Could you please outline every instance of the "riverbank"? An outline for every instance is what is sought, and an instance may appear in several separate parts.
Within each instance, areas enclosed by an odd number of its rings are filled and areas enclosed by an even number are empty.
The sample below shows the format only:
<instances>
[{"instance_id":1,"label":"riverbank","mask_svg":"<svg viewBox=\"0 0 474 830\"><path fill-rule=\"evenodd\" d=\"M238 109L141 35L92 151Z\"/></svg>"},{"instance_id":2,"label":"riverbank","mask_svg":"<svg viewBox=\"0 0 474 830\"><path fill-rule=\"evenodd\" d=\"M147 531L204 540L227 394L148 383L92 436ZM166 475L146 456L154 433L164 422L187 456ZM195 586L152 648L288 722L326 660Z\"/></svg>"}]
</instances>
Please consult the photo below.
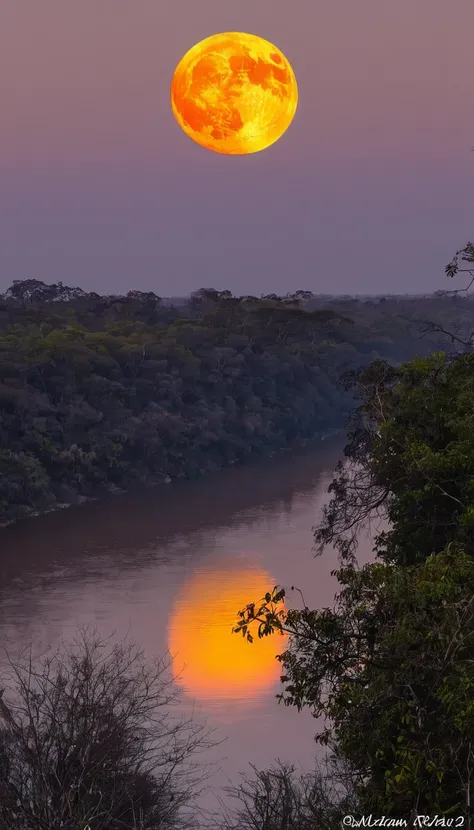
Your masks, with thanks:
<instances>
[{"instance_id":1,"label":"riverbank","mask_svg":"<svg viewBox=\"0 0 474 830\"><path fill-rule=\"evenodd\" d=\"M372 307L355 304L335 309L319 304L304 304L301 292L283 297L233 297L227 292L203 289L179 309L163 307L158 296L134 292L120 297L101 297L61 286L48 286L26 280L0 300L0 523L4 523L143 484L181 477L198 478L211 471L259 457L342 426L354 406L353 392L339 379L376 359L394 364L433 348L429 338L414 341L400 322L401 306ZM421 317L417 303L406 308L409 319Z\"/></svg>"},{"instance_id":2,"label":"riverbank","mask_svg":"<svg viewBox=\"0 0 474 830\"><path fill-rule=\"evenodd\" d=\"M44 653L59 640L71 642L80 627L93 627L103 636L119 642L124 635L143 647L150 660L170 651L168 634L172 620L180 620L190 648L203 650L213 631L229 630L227 654L243 640L230 633L229 621L221 618L222 606L236 612L247 601L260 598L261 583L254 584L254 575L265 573L265 588L279 583L302 586L308 603L320 608L332 603L335 582L330 573L337 565L334 556L313 558L311 528L318 520L331 473L341 455L344 438L334 437L304 448L287 449L267 459L225 468L194 482L182 478L160 488L145 488L20 522L1 531L0 604L2 609L0 634L13 661L33 644L33 654ZM314 753L315 722L309 712L283 711L273 696L279 691L269 674L268 682L256 683L256 674L242 675L241 663L236 659L230 676L206 674L214 682L204 701L183 691L182 704L174 710L177 718L195 715L219 730L218 739L227 741L200 758L203 763L216 764L220 771L212 781L213 792L225 795L220 789L247 767L249 757L263 769L285 746L285 756L309 767ZM194 606L196 625L188 629L189 614ZM189 659L185 654L178 661L178 672ZM211 792L207 806L217 806ZM243 644L250 653L259 646ZM243 597L237 586L243 585Z\"/></svg>"},{"instance_id":3,"label":"riverbank","mask_svg":"<svg viewBox=\"0 0 474 830\"><path fill-rule=\"evenodd\" d=\"M190 472L182 471L174 475L165 474L158 476L143 478L131 483L129 487L120 487L111 483L101 486L96 494L86 495L76 493L69 487L61 487L61 493L66 494L69 490L69 498L48 503L38 507L21 506L21 514L0 522L0 530L24 520L30 520L36 517L87 504L108 497L132 492L142 487L151 488L164 487L182 479L195 479L202 478L214 472L233 466L244 466L249 463L278 455L296 448L314 447L319 443L333 438L343 433L344 429L340 427L320 432L309 438L294 439L291 444L277 448L265 447L243 459L239 461L232 459L225 463L218 464L210 462L207 467L198 471L194 469Z\"/></svg>"}]
</instances>

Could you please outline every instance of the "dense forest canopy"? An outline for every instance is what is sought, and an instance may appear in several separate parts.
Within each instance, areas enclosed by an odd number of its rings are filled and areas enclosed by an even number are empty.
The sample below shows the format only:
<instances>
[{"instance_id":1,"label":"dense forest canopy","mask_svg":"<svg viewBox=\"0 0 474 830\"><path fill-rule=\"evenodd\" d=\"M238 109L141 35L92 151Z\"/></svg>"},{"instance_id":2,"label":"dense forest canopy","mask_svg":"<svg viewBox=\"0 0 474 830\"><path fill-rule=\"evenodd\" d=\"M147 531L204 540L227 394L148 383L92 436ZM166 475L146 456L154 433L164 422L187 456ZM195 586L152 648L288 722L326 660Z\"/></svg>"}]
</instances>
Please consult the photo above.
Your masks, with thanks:
<instances>
[{"instance_id":1,"label":"dense forest canopy","mask_svg":"<svg viewBox=\"0 0 474 830\"><path fill-rule=\"evenodd\" d=\"M337 758L351 768L350 785L357 792L358 813L397 817L417 814L459 816L472 820L474 739L474 354L469 350L461 354L434 353L394 367L378 360L354 373L350 379L360 402L349 418L345 463L339 463L330 487L331 497L314 532L321 549L329 544L338 549L343 566L337 573L340 589L333 608L286 610L283 604L286 589L278 587L240 612L236 631L251 639L283 630L290 634L290 647L280 656L284 691L281 697L288 705L311 708L314 714L327 719L318 739L331 747ZM374 535L375 561L360 568L355 557L358 529L366 526L374 512L388 521L387 529Z\"/></svg>"},{"instance_id":2,"label":"dense forest canopy","mask_svg":"<svg viewBox=\"0 0 474 830\"><path fill-rule=\"evenodd\" d=\"M167 305L154 293L134 290L123 296L101 296L61 284L47 285L36 280L15 281L0 299L0 519L4 521L36 510L129 486L135 482L196 475L342 427L354 397L339 384L340 375L379 358L394 364L437 348L444 339L441 332L427 329L425 319L437 321L439 327L467 331L474 321L474 305L464 297L341 299L330 304L303 290L284 296L234 297L229 290L199 289L179 308Z\"/></svg>"},{"instance_id":3,"label":"dense forest canopy","mask_svg":"<svg viewBox=\"0 0 474 830\"><path fill-rule=\"evenodd\" d=\"M357 403L348 420L344 463L338 463L329 490L331 496L314 531L319 553L329 544L339 551L341 567L336 573L340 587L332 607L317 609L284 607L285 587L277 586L239 612L235 631L250 640L284 630L290 635L288 648L281 656L284 702L326 718L318 740L332 749L333 757L348 773L335 810L326 809L326 820L317 826L336 827L348 810L342 796L356 802L350 814L392 817L415 827L418 815L427 819L420 824L473 827L474 807L474 332L466 315L451 332L452 352L435 351L395 366L379 359L346 375L345 385L353 390ZM374 535L374 561L359 568L356 556L358 530L375 516L387 520L386 529ZM470 244L445 269L449 278L464 269L474 284L474 245ZM450 330L439 317L424 327L432 333ZM260 780L257 776L246 804L256 802ZM312 826L296 821L292 826L297 830ZM306 808L308 800L304 791L300 802ZM284 778L292 786L294 779L288 773ZM272 794L272 804L279 804L277 794Z\"/></svg>"}]
</instances>

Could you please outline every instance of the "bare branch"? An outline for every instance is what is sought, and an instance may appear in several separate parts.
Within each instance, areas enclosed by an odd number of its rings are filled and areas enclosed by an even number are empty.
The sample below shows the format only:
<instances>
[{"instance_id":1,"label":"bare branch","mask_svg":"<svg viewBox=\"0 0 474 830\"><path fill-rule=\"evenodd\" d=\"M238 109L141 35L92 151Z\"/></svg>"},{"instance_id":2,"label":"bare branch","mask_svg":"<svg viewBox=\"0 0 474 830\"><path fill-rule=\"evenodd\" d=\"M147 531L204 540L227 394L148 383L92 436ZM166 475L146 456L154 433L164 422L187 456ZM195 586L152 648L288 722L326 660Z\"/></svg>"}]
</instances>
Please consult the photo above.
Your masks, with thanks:
<instances>
[{"instance_id":1,"label":"bare branch","mask_svg":"<svg viewBox=\"0 0 474 830\"><path fill-rule=\"evenodd\" d=\"M18 662L10 663L10 675L0 697L0 827L22 830L83 830L89 824L94 830L169 830L196 827L196 814L191 803L209 774L209 768L197 760L198 753L213 744L208 730L191 719L174 717L170 709L176 702L176 695L166 658L148 663L141 651L126 641L114 644L87 629L81 632L70 648L62 646L35 662L30 653Z\"/></svg>"}]
</instances>

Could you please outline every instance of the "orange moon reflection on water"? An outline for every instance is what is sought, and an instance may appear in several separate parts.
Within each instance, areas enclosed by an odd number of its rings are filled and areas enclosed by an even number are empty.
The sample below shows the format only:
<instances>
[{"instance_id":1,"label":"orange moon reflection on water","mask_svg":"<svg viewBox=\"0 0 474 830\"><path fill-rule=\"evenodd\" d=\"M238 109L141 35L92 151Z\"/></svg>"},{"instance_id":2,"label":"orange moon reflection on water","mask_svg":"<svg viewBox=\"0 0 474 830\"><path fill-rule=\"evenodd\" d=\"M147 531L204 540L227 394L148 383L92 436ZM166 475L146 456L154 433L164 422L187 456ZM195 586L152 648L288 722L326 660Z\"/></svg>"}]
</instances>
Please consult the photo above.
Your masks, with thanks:
<instances>
[{"instance_id":1,"label":"orange moon reflection on water","mask_svg":"<svg viewBox=\"0 0 474 830\"><path fill-rule=\"evenodd\" d=\"M210 571L199 571L186 583L176 601L170 618L168 643L173 662L173 670L179 684L191 695L203 701L215 698L237 699L258 697L276 685L282 669L275 657L286 648L287 636L273 635L258 640L255 630L255 640L251 645L239 634L231 633L237 622L237 612L250 602L259 600L274 586L271 577L262 570L251 569L239 571L223 568L217 568Z\"/></svg>"}]
</instances>

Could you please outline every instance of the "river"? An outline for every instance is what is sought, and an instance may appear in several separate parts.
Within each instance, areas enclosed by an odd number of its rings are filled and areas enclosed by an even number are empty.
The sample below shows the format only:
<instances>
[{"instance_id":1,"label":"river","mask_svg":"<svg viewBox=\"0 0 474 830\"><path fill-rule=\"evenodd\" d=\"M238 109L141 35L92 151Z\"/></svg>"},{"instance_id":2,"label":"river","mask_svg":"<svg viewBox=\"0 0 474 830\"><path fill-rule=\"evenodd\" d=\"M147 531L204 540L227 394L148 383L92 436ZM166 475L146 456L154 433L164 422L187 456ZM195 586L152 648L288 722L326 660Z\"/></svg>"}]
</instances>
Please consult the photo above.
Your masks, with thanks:
<instances>
[{"instance_id":1,"label":"river","mask_svg":"<svg viewBox=\"0 0 474 830\"><path fill-rule=\"evenodd\" d=\"M318 726L308 713L280 706L274 697L279 689L279 665L273 655L281 649L281 641L274 637L250 645L229 631L237 610L276 584L301 588L308 607L331 605L337 584L330 573L338 563L332 550L314 558L312 528L318 521L335 464L342 454L340 437L308 449L285 452L259 464L220 471L198 481L179 480L171 485L114 497L31 519L0 530L0 626L2 638L12 658L31 641L37 650L72 637L78 625L91 624L102 633L120 638L128 635L151 655L171 651L181 690L181 707L214 728L216 740L224 740L208 756L218 767L211 781L214 794L240 771L249 772L249 763L264 767L279 758L308 769L316 752L313 736ZM372 554L368 537L360 543L359 562L368 561Z\"/></svg>"}]
</instances>

